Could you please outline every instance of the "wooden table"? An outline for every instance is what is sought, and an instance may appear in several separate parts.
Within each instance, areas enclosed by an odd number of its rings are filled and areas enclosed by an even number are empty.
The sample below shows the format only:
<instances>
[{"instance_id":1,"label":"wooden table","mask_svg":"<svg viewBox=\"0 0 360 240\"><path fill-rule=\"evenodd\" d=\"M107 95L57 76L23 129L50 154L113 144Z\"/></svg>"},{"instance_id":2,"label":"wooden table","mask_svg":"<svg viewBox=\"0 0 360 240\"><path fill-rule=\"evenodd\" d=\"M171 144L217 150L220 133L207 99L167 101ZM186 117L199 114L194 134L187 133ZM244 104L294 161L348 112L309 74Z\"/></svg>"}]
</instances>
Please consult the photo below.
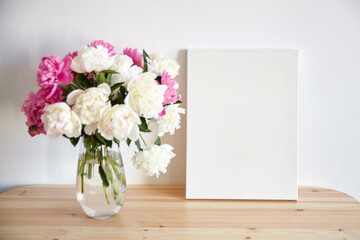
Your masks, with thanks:
<instances>
[{"instance_id":1,"label":"wooden table","mask_svg":"<svg viewBox=\"0 0 360 240\"><path fill-rule=\"evenodd\" d=\"M299 201L256 201L234 200L185 200L185 188L181 186L128 186L125 204L118 214L109 220L94 220L85 215L76 201L74 186L64 185L41 185L16 188L0 195L0 239L48 239L53 240L102 239L137 239L141 240L160 239L172 240L183 239L193 240L198 239L212 240L237 239L287 239L339 239L360 239L360 204L351 197L343 193L328 189L305 187L299 188Z\"/></svg>"}]
</instances>

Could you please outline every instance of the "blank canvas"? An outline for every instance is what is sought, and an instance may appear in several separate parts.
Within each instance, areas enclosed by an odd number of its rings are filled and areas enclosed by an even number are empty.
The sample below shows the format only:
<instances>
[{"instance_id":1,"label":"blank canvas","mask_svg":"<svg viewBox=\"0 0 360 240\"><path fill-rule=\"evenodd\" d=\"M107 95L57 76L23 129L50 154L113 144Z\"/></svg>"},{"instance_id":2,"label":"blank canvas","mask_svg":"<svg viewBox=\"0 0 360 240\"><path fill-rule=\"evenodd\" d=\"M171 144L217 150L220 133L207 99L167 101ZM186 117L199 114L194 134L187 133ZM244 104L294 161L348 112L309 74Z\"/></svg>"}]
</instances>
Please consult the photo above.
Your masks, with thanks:
<instances>
[{"instance_id":1,"label":"blank canvas","mask_svg":"<svg viewBox=\"0 0 360 240\"><path fill-rule=\"evenodd\" d=\"M297 126L298 104L298 51L286 49L226 49L190 49L188 53L187 157L186 176L186 199L264 199L297 200Z\"/></svg>"}]
</instances>

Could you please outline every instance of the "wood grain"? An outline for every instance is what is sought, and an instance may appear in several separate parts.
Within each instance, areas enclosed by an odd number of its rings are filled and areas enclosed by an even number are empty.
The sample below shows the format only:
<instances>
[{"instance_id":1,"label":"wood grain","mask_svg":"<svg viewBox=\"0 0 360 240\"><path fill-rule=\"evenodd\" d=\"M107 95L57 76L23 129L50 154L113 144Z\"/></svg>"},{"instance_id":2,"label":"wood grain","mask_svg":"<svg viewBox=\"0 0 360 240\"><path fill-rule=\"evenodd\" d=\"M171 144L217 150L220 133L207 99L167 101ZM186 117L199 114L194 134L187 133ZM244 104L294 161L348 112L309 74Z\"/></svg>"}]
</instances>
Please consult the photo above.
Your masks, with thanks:
<instances>
[{"instance_id":1,"label":"wood grain","mask_svg":"<svg viewBox=\"0 0 360 240\"><path fill-rule=\"evenodd\" d=\"M85 215L76 201L74 186L64 185L40 185L17 188L0 195L0 239L49 239L54 240L101 239L165 239L169 240L186 239L246 239L331 239L360 239L360 204L353 198L343 193L328 189L305 187L299 187L299 201L266 201L232 200L185 200L185 188L181 186L128 186L125 204L118 214L109 220L94 220Z\"/></svg>"}]
</instances>

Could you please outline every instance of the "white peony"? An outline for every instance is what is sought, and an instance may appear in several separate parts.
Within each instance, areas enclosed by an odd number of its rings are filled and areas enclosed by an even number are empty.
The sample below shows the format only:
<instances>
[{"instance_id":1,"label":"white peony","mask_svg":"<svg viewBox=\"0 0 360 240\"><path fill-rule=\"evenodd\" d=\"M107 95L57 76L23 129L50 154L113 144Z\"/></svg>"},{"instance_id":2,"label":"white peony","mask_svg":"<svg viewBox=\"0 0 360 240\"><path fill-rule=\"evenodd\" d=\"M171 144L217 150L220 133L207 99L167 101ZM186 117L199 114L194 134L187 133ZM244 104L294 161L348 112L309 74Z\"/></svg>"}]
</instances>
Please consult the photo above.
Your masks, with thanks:
<instances>
[{"instance_id":1,"label":"white peony","mask_svg":"<svg viewBox=\"0 0 360 240\"><path fill-rule=\"evenodd\" d=\"M117 83L124 82L124 86L127 86L127 83L135 77L139 76L142 73L143 69L135 65L133 65L133 61L129 56L125 55L117 55L113 64L110 68L111 69L117 72L117 74L112 74L111 81L111 85L113 85Z\"/></svg>"},{"instance_id":2,"label":"white peony","mask_svg":"<svg viewBox=\"0 0 360 240\"><path fill-rule=\"evenodd\" d=\"M107 108L111 107L111 103L109 101L109 97L111 90L108 84L104 83L96 87L89 88L85 90L77 90L73 91L68 95L67 99L67 103L70 105L76 104L73 107L73 111L78 115L80 119L82 124L88 125L85 129L85 133L89 134L93 133L96 129L97 123L100 119L102 112Z\"/></svg>"},{"instance_id":3,"label":"white peony","mask_svg":"<svg viewBox=\"0 0 360 240\"><path fill-rule=\"evenodd\" d=\"M119 105L119 104L107 109L103 113L99 123L98 128L100 133L104 138L108 140L112 140L113 138L117 138L119 140L125 140L128 138L132 140L138 140L139 131L138 124L142 123L141 122L139 116L128 106L124 104Z\"/></svg>"},{"instance_id":4,"label":"white peony","mask_svg":"<svg viewBox=\"0 0 360 240\"><path fill-rule=\"evenodd\" d=\"M150 59L148 57L148 70L149 72L153 72L158 76L162 74L165 69L169 75L170 75L174 78L178 75L179 71L180 65L172 59L169 58L159 53L154 53L149 55Z\"/></svg>"},{"instance_id":5,"label":"white peony","mask_svg":"<svg viewBox=\"0 0 360 240\"><path fill-rule=\"evenodd\" d=\"M185 115L185 109L179 107L179 104L171 104L173 105L169 105L165 106L165 108L166 114L162 116L155 119L150 120L149 124L149 128L154 131L157 127L158 132L158 136L162 137L167 132L171 134L171 135L174 134L175 130L180 128L180 120L181 122L180 113Z\"/></svg>"},{"instance_id":6,"label":"white peony","mask_svg":"<svg viewBox=\"0 0 360 240\"><path fill-rule=\"evenodd\" d=\"M134 111L143 116L147 118L155 117L163 110L164 94L167 88L166 85L158 85L155 79L156 75L152 73L147 72L143 73L129 83L127 88L129 93L125 99L125 103L131 107Z\"/></svg>"},{"instance_id":7,"label":"white peony","mask_svg":"<svg viewBox=\"0 0 360 240\"><path fill-rule=\"evenodd\" d=\"M109 69L113 64L114 62L115 57L114 56L110 56L108 52L108 49L104 47L101 45L97 45L97 47L88 46L84 46L79 50L78 54L73 60L71 65L71 69L76 72L79 73L85 73L85 72L89 73L93 71L98 72Z\"/></svg>"},{"instance_id":8,"label":"white peony","mask_svg":"<svg viewBox=\"0 0 360 240\"><path fill-rule=\"evenodd\" d=\"M81 130L82 126L79 118L70 108L65 102L60 102L49 105L44 108L44 113L41 117L41 119L44 124L44 128L48 136L55 138L63 135L64 134L70 138L75 137L79 137L81 134Z\"/></svg>"},{"instance_id":9,"label":"white peony","mask_svg":"<svg viewBox=\"0 0 360 240\"><path fill-rule=\"evenodd\" d=\"M167 144L163 144L159 146L153 144L147 146L141 151L136 154L132 157L132 161L135 167L139 169L143 169L147 175L151 176L155 175L158 177L160 173L158 172L166 173L166 168L170 162L170 160L176 155L172 151L173 147Z\"/></svg>"}]
</instances>

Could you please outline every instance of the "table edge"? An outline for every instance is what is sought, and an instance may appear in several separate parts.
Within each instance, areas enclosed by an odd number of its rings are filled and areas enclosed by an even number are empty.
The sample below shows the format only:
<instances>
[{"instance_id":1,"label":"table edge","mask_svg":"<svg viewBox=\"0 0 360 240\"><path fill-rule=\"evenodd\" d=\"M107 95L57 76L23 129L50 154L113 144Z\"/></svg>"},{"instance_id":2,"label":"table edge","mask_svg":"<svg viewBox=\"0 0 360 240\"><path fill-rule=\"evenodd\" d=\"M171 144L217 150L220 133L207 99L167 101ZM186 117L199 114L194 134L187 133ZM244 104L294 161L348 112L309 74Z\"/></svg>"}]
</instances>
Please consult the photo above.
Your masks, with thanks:
<instances>
[{"instance_id":1,"label":"table edge","mask_svg":"<svg viewBox=\"0 0 360 240\"><path fill-rule=\"evenodd\" d=\"M67 187L74 186L75 188L75 184L30 184L28 185L18 186L10 189L1 193L0 192L0 197L4 194L13 191L17 191L26 190L27 188L31 188L52 187ZM126 187L132 189L138 189L146 187L159 189L163 188L163 189L167 188L186 189L186 185L180 184L176 185L170 184L130 184ZM358 200L349 194L345 193L341 191L329 188L324 187L304 186L298 186L298 190L303 189L309 189L327 191L331 191L339 193L344 195L354 200L355 202L360 203ZM220 200L218 199L203 199L206 200ZM229 200L227 199L222 199L225 200ZM245 200L250 200L248 199L244 199ZM242 199L238 199L238 200L242 200ZM256 201L256 199L253 200Z\"/></svg>"}]
</instances>

